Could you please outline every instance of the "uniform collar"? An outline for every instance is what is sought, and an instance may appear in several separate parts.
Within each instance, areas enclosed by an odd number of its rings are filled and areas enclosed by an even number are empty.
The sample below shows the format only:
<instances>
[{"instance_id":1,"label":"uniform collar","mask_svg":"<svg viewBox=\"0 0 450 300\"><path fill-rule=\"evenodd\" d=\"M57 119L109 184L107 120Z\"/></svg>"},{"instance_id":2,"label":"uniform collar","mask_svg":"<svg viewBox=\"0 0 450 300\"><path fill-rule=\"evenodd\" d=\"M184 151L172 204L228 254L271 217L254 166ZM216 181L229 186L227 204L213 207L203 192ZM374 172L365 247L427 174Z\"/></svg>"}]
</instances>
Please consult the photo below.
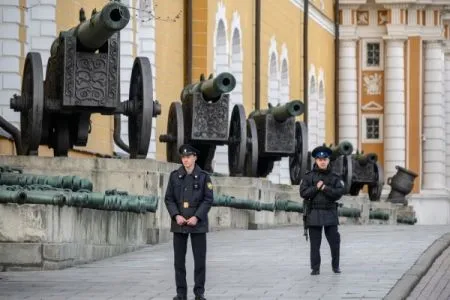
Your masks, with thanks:
<instances>
[{"instance_id":1,"label":"uniform collar","mask_svg":"<svg viewBox=\"0 0 450 300\"><path fill-rule=\"evenodd\" d=\"M192 174L196 180L199 177L201 169L200 168L196 163L193 171ZM185 170L184 166L181 166L178 170L178 176L180 179L186 176L187 174L186 170Z\"/></svg>"}]
</instances>

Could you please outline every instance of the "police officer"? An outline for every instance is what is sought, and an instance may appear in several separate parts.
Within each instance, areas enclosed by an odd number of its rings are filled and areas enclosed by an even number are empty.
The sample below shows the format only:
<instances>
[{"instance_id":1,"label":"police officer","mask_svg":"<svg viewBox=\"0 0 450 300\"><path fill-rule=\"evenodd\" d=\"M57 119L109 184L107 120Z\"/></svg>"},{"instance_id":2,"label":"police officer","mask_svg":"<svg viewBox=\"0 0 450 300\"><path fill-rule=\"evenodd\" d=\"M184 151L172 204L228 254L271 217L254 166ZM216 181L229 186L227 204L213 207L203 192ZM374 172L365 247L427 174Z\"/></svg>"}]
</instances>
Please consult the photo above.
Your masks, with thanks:
<instances>
[{"instance_id":1,"label":"police officer","mask_svg":"<svg viewBox=\"0 0 450 300\"><path fill-rule=\"evenodd\" d=\"M337 205L336 201L340 199L344 193L344 184L339 175L332 172L329 164L332 151L329 147L319 146L312 151L312 155L315 160L313 170L307 172L302 180L300 187L300 195L305 201L308 210L306 219L310 237L310 261L312 270L311 275L316 275L320 274L320 265L321 261L320 252L320 248L322 237L322 228L323 228L330 247L332 259L332 269L334 273L342 273L339 267L340 245L340 235L338 231L338 218Z\"/></svg>"},{"instance_id":2,"label":"police officer","mask_svg":"<svg viewBox=\"0 0 450 300\"><path fill-rule=\"evenodd\" d=\"M173 232L174 263L177 294L173 299L176 300L187 300L187 289L185 259L186 255L188 237L191 236L191 241L194 259L194 279L195 283L194 288L195 300L204 300L206 264L206 232L208 232L208 213L212 204L213 198L213 188L210 176L196 164L196 161L199 151L190 145L187 144L180 146L179 151L183 166L171 173L168 184L165 196L165 204L172 220L171 225L171 232Z\"/></svg>"}]
</instances>

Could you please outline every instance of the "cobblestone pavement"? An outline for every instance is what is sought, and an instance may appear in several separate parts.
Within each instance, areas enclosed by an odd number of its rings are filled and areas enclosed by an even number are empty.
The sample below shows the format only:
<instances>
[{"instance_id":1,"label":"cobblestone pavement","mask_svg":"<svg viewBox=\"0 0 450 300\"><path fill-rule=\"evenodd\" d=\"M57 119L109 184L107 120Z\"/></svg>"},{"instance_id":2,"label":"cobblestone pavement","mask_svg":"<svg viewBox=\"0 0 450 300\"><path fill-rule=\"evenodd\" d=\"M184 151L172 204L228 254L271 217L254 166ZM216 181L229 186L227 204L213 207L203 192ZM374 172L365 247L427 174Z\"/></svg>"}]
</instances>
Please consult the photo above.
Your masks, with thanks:
<instances>
[{"instance_id":1,"label":"cobblestone pavement","mask_svg":"<svg viewBox=\"0 0 450 300\"><path fill-rule=\"evenodd\" d=\"M389 226L385 225L361 226L340 226L342 240L341 249L341 264L342 274L332 274L329 249L325 237L322 242L322 267L320 276L310 276L309 259L309 246L303 236L303 228L293 227L278 229L252 231L244 230L231 230L208 233L208 242L206 296L208 300L259 299L273 300L282 299L382 299L407 269L411 267L424 250L445 233L450 231L450 226ZM92 263L58 271L26 272L14 272L0 273L0 299L172 299L175 290L174 281L172 243L166 243L153 246L134 252ZM191 249L187 257L188 282L191 291L193 286L193 266Z\"/></svg>"},{"instance_id":2,"label":"cobblestone pavement","mask_svg":"<svg viewBox=\"0 0 450 300\"><path fill-rule=\"evenodd\" d=\"M431 300L436 299L450 299L450 247L448 247L435 261L431 267L428 271L423 277L411 293L407 299L410 300L423 299L427 299Z\"/></svg>"}]
</instances>

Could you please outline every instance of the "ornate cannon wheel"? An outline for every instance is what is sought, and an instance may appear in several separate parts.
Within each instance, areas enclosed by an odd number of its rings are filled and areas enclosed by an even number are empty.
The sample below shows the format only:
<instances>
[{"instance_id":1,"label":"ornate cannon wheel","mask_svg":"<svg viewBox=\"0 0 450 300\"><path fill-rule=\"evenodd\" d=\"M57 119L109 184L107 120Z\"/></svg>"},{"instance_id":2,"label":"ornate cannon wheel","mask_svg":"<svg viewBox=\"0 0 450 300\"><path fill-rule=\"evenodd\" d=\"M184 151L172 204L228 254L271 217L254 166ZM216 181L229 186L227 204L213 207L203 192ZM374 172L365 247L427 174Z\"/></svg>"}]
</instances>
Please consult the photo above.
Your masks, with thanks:
<instances>
[{"instance_id":1,"label":"ornate cannon wheel","mask_svg":"<svg viewBox=\"0 0 450 300\"><path fill-rule=\"evenodd\" d=\"M153 89L151 65L147 57L136 57L133 66L131 76L129 94L129 99L132 104L132 109L129 115L128 126L130 158L146 158L148 152L151 136L153 112Z\"/></svg>"},{"instance_id":2,"label":"ornate cannon wheel","mask_svg":"<svg viewBox=\"0 0 450 300\"><path fill-rule=\"evenodd\" d=\"M231 176L242 175L244 170L245 157L247 145L247 132L245 110L242 104L238 104L234 106L232 111L230 125L229 135L228 154L229 172Z\"/></svg>"},{"instance_id":3,"label":"ornate cannon wheel","mask_svg":"<svg viewBox=\"0 0 450 300\"><path fill-rule=\"evenodd\" d=\"M353 166L352 156L350 155L348 155L344 157L344 170L345 190L345 194L349 194L351 191L352 186Z\"/></svg>"},{"instance_id":4,"label":"ornate cannon wheel","mask_svg":"<svg viewBox=\"0 0 450 300\"><path fill-rule=\"evenodd\" d=\"M290 174L291 184L296 185L300 184L301 180L303 176L306 172L308 167L308 155L309 157L308 148L308 141L307 128L305 122L295 122L295 136L296 146L294 155L289 157L289 168Z\"/></svg>"},{"instance_id":5,"label":"ornate cannon wheel","mask_svg":"<svg viewBox=\"0 0 450 300\"><path fill-rule=\"evenodd\" d=\"M381 166L377 161L374 165L376 177L376 182L373 183L368 186L368 190L369 198L372 201L376 201L380 200L381 195L383 186L384 184L384 175L383 170Z\"/></svg>"},{"instance_id":6,"label":"ornate cannon wheel","mask_svg":"<svg viewBox=\"0 0 450 300\"><path fill-rule=\"evenodd\" d=\"M257 177L258 163L258 157L259 153L257 135L256 122L252 119L247 119L247 149L245 159L244 172L244 176L249 177Z\"/></svg>"},{"instance_id":7,"label":"ornate cannon wheel","mask_svg":"<svg viewBox=\"0 0 450 300\"><path fill-rule=\"evenodd\" d=\"M20 110L21 112L20 118L21 126L21 136L23 152L22 155L37 155L42 133L42 125L44 109L44 93L43 70L41 57L39 53L32 52L28 53L25 61L22 85Z\"/></svg>"},{"instance_id":8,"label":"ornate cannon wheel","mask_svg":"<svg viewBox=\"0 0 450 300\"><path fill-rule=\"evenodd\" d=\"M167 128L167 134L160 136L159 140L166 143L166 156L168 162L179 162L179 149L184 143L184 121L183 117L182 104L179 102L172 102L169 109Z\"/></svg>"}]
</instances>

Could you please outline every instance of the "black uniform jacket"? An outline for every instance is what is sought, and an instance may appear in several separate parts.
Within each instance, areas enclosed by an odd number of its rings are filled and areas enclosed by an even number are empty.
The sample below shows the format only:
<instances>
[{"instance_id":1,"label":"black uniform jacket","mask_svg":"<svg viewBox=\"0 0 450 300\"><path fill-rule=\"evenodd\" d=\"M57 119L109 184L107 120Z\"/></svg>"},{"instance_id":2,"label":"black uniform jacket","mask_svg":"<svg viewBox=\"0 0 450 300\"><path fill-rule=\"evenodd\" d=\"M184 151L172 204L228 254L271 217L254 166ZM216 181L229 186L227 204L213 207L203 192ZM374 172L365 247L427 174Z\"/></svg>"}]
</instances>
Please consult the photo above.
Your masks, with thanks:
<instances>
[{"instance_id":1,"label":"black uniform jacket","mask_svg":"<svg viewBox=\"0 0 450 300\"><path fill-rule=\"evenodd\" d=\"M203 233L208 232L208 213L211 207L213 200L213 188L209 174L196 165L192 173L188 175L183 166L171 173L165 196L165 203L172 220L171 225L171 231L181 233ZM176 215L180 215L188 219L194 215L199 219L195 227L185 225L181 226L176 223Z\"/></svg>"},{"instance_id":2,"label":"black uniform jacket","mask_svg":"<svg viewBox=\"0 0 450 300\"><path fill-rule=\"evenodd\" d=\"M332 172L329 167L327 170L321 170L315 165L312 171L306 173L300 185L300 195L307 203L310 210L307 216L307 226L326 226L337 225L339 224L337 208L337 204L336 201L340 199L344 193L344 183L341 179L340 176ZM324 182L325 186L323 190L317 189L317 183L321 180Z\"/></svg>"}]
</instances>

